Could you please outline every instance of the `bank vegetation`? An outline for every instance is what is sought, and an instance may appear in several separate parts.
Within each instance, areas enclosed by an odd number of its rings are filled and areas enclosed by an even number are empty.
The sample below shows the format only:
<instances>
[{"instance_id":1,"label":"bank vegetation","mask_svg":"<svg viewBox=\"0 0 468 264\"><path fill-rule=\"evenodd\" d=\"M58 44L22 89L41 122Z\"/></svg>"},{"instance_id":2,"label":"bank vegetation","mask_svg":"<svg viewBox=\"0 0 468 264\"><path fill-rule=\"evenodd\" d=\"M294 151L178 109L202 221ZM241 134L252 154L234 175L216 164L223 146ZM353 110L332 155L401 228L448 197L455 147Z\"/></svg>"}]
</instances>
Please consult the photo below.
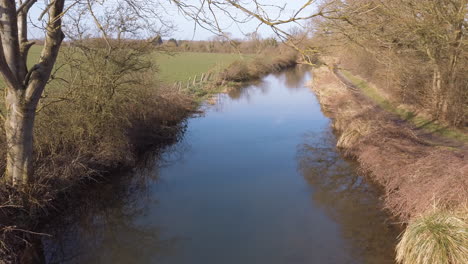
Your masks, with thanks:
<instances>
[{"instance_id":1,"label":"bank vegetation","mask_svg":"<svg viewBox=\"0 0 468 264\"><path fill-rule=\"evenodd\" d=\"M422 1L379 1L367 0L363 1L330 1L326 7L335 10L333 19L316 18L311 24L313 38L310 42L322 56L322 66L314 71L314 88L325 112L333 119L333 126L339 136L337 145L345 154L358 160L364 173L384 188L384 197L386 208L407 225L397 248L397 262L408 264L435 263L464 264L468 258L468 224L467 220L468 182L468 77L466 73L468 66L467 15L467 2L463 0L451 1L426 0Z\"/></svg>"}]
</instances>

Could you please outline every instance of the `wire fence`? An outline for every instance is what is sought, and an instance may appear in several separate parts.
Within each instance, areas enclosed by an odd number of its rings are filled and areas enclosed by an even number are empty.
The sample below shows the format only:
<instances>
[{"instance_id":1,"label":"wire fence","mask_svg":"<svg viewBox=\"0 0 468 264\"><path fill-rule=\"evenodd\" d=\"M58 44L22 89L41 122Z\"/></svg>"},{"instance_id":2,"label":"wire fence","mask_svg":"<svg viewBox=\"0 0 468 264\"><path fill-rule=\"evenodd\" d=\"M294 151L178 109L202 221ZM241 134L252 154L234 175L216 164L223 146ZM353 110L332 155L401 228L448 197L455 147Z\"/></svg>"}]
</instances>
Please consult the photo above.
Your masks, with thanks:
<instances>
[{"instance_id":1,"label":"wire fence","mask_svg":"<svg viewBox=\"0 0 468 264\"><path fill-rule=\"evenodd\" d=\"M199 75L196 75L190 78L186 81L178 81L173 84L174 89L177 89L178 91L191 90L194 88L197 88L204 84L205 84L213 80L214 76L215 75L211 72L207 72L209 73L203 73Z\"/></svg>"}]
</instances>

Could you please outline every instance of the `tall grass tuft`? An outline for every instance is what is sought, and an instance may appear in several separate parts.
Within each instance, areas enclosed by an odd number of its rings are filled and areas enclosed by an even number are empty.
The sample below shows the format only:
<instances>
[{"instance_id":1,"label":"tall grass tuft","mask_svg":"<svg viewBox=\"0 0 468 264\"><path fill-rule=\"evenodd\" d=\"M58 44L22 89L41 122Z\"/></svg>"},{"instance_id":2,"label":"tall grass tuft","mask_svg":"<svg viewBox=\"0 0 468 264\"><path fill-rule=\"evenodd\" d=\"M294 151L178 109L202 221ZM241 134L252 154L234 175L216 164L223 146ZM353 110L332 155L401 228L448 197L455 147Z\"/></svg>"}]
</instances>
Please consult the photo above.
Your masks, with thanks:
<instances>
[{"instance_id":1,"label":"tall grass tuft","mask_svg":"<svg viewBox=\"0 0 468 264\"><path fill-rule=\"evenodd\" d=\"M468 263L468 210L465 208L456 212L444 210L435 210L412 221L404 232L396 249L398 263L407 264L463 264Z\"/></svg>"}]
</instances>

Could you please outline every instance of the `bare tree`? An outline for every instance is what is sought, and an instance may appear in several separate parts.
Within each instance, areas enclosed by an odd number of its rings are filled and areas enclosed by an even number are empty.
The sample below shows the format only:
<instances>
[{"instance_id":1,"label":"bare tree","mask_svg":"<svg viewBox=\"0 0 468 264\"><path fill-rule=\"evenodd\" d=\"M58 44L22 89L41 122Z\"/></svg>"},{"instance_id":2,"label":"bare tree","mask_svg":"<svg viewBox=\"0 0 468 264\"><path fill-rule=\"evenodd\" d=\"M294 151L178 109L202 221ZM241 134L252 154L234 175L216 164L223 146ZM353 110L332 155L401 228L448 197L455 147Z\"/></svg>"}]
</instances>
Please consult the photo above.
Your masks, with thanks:
<instances>
[{"instance_id":1,"label":"bare tree","mask_svg":"<svg viewBox=\"0 0 468 264\"><path fill-rule=\"evenodd\" d=\"M33 147L33 131L36 108L53 69L64 36L61 27L65 1L61 0L50 1L44 11L48 16L46 27L45 43L43 47L39 61L31 68L27 69L27 60L29 49L34 43L28 41L28 30L27 17L30 9L38 0L27 0L21 1L1 0L0 5L2 11L0 19L0 39L1 43L0 58L0 71L6 83L6 95L5 102L6 106L5 121L6 140L8 149L7 154L6 182L16 185L20 185L29 181L32 175Z\"/></svg>"},{"instance_id":2,"label":"bare tree","mask_svg":"<svg viewBox=\"0 0 468 264\"><path fill-rule=\"evenodd\" d=\"M28 40L28 29L31 25L28 20L31 16L31 8L42 8L37 4L38 0L0 0L1 13L0 18L0 71L5 82L5 112L2 116L5 126L7 148L7 163L4 181L8 184L16 186L23 186L31 180L33 175L33 134L36 111L42 95L48 83L58 56L61 45L65 36L62 29L62 22L65 14L71 9L79 6L86 7L86 11L94 18L94 22L103 30L103 26L99 21L98 13L92 10L95 4L101 5L105 2L112 2L119 4L126 4L133 10L135 15L127 19L138 20L155 20L164 21L160 15L155 9L158 5L157 0L116 0L112 1L82 0L46 0L38 19L42 23L41 27L45 35L45 40L39 59L32 67L28 68L27 61L29 50L35 43ZM118 38L124 33L133 32L137 23L125 23L126 28L115 21L111 24L118 26L114 30L118 36L103 36ZM115 16L116 20L123 16ZM106 9L99 12L106 13Z\"/></svg>"},{"instance_id":3,"label":"bare tree","mask_svg":"<svg viewBox=\"0 0 468 264\"><path fill-rule=\"evenodd\" d=\"M200 0L196 3L179 0L171 0L185 16L193 19L197 25L219 36L226 37L226 29L222 22L228 20L238 25L253 22L257 22L257 30L262 26L268 26L277 37L302 55L304 62L311 63L309 56L317 51L308 46L303 46L304 34L296 34L297 30L289 31L290 25L295 25L299 28L303 28L311 19L319 17L329 19L342 19L335 8L334 2L341 2L337 0L302 0L301 4L295 10L291 10L291 4L286 1L282 4L275 3L265 0L256 0L250 1L240 0Z\"/></svg>"}]
</instances>

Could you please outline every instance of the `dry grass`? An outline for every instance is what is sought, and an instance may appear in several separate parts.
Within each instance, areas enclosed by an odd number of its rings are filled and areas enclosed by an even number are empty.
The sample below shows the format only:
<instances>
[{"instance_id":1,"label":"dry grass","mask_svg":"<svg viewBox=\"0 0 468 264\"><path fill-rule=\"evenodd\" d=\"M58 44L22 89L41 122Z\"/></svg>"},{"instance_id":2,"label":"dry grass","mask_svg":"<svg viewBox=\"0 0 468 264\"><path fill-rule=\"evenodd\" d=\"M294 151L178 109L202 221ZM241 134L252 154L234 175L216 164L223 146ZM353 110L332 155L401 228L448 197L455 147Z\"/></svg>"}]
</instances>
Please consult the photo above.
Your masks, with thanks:
<instances>
[{"instance_id":1,"label":"dry grass","mask_svg":"<svg viewBox=\"0 0 468 264\"><path fill-rule=\"evenodd\" d=\"M448 207L459 204L468 197L468 158L466 146L452 147L448 145L436 144L431 140L427 139L395 116L383 110L365 98L347 88L329 69L323 67L314 71L314 89L321 102L326 113L333 118L333 125L338 134L338 146L343 149L345 153L357 159L361 165L361 169L371 174L373 179L385 187L386 206L395 214L404 219L408 219L431 208L434 199L438 199L441 206Z\"/></svg>"},{"instance_id":2,"label":"dry grass","mask_svg":"<svg viewBox=\"0 0 468 264\"><path fill-rule=\"evenodd\" d=\"M410 222L402 236L397 248L397 262L404 264L464 264L468 259L468 210L465 209L454 212L436 209Z\"/></svg>"},{"instance_id":3,"label":"dry grass","mask_svg":"<svg viewBox=\"0 0 468 264\"><path fill-rule=\"evenodd\" d=\"M433 135L421 134L395 115L384 110L367 98L350 89L339 80L330 69L324 67L314 70L313 88L322 105L324 112L333 119L333 126L338 135L338 146L343 150L345 154L359 161L360 169L367 174L384 189L384 205L390 212L404 221L410 221L417 231L419 227L432 223L426 221L458 221L455 214L448 213L465 203L468 198L468 147L462 142L453 143L435 139ZM415 224L412 220L432 210L435 200L439 206L444 213L437 216L426 217ZM463 240L454 240L456 244L450 244L449 252L460 252L460 247L466 247L466 236ZM435 245L440 242L435 240L419 241L420 237L412 239L418 243L427 243ZM408 236L414 236L416 231L409 230ZM435 263L439 262L403 262L406 263ZM456 259L461 256L455 255L448 257ZM440 262L456 264L465 262ZM466 216L463 220L466 229Z\"/></svg>"}]
</instances>

